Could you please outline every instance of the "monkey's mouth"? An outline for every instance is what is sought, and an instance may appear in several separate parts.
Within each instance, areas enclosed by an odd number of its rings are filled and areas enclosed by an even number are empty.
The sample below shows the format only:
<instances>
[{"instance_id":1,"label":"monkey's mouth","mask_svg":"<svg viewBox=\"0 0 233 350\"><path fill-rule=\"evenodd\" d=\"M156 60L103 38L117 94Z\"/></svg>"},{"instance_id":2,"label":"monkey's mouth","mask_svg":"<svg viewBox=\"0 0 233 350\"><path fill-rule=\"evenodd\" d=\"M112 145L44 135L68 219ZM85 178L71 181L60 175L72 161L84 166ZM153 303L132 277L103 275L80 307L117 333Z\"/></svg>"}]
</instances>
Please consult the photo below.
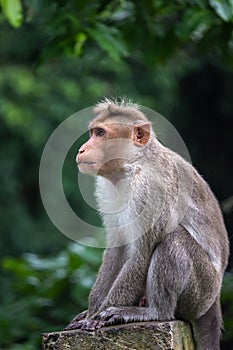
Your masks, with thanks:
<instances>
[{"instance_id":1,"label":"monkey's mouth","mask_svg":"<svg viewBox=\"0 0 233 350\"><path fill-rule=\"evenodd\" d=\"M81 161L77 164L79 171L80 171L85 174L95 174L97 173L96 168L97 164L96 162L88 161Z\"/></svg>"}]
</instances>

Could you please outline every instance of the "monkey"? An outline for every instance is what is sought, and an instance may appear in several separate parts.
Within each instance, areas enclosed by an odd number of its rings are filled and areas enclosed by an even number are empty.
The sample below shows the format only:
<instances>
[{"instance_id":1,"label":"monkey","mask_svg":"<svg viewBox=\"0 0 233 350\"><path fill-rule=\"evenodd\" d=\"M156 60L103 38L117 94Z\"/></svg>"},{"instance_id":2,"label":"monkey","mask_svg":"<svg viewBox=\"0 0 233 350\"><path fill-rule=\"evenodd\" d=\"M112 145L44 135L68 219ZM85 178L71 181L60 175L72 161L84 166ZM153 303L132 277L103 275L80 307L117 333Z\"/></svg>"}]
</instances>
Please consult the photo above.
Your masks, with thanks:
<instances>
[{"instance_id":1,"label":"monkey","mask_svg":"<svg viewBox=\"0 0 233 350\"><path fill-rule=\"evenodd\" d=\"M96 199L107 233L107 246L103 255L103 261L95 283L90 293L88 309L75 317L64 330L79 329L93 331L102 327L120 323L150 321L166 321L178 319L190 321L193 332L196 350L220 350L221 331L223 326L220 302L220 295L223 275L227 265L229 253L229 242L222 214L217 201L209 186L195 168L183 158L160 142L148 118L138 105L125 99L118 101L106 98L95 105L93 112L95 116L89 126L90 138L79 150L76 160L79 170L85 174L96 176Z\"/></svg>"}]
</instances>

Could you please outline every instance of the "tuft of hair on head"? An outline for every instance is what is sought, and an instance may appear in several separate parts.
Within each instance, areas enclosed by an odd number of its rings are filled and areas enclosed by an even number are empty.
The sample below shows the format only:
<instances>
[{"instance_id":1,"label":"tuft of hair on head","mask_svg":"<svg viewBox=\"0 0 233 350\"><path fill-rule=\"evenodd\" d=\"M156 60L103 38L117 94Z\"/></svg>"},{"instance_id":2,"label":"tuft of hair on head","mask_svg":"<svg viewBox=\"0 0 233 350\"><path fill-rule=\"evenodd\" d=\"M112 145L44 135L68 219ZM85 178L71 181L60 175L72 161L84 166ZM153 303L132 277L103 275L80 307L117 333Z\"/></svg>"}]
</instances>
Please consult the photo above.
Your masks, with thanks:
<instances>
[{"instance_id":1,"label":"tuft of hair on head","mask_svg":"<svg viewBox=\"0 0 233 350\"><path fill-rule=\"evenodd\" d=\"M101 108L121 107L134 108L138 110L140 109L138 104L135 103L130 99L125 96L121 97L111 98L106 97L104 98L96 104L95 108Z\"/></svg>"},{"instance_id":2,"label":"tuft of hair on head","mask_svg":"<svg viewBox=\"0 0 233 350\"><path fill-rule=\"evenodd\" d=\"M114 116L117 117L118 122L128 123L129 121L133 124L135 122L144 122L148 120L141 110L138 104L134 103L129 99L125 97L112 99L107 97L102 100L96 104L94 108L95 120L103 122L110 117L114 119Z\"/></svg>"}]
</instances>

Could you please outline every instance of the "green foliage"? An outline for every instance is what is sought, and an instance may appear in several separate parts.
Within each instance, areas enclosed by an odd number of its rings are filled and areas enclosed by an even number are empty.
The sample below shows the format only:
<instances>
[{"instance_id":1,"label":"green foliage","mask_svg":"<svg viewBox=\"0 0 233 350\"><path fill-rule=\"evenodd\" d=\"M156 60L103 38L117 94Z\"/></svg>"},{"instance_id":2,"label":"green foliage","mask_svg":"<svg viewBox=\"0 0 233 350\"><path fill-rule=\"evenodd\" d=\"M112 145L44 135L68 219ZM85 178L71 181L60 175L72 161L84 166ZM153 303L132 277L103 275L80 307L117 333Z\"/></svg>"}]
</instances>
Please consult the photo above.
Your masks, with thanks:
<instances>
[{"instance_id":1,"label":"green foliage","mask_svg":"<svg viewBox=\"0 0 233 350\"><path fill-rule=\"evenodd\" d=\"M232 22L233 20L233 1L231 0L209 0L209 3L213 8L219 16L220 18L226 22Z\"/></svg>"},{"instance_id":2,"label":"green foliage","mask_svg":"<svg viewBox=\"0 0 233 350\"><path fill-rule=\"evenodd\" d=\"M76 83L76 78L84 68L80 65L74 69L72 64L65 69L66 73L60 70L59 66L42 68L37 74L26 67L18 66L9 66L2 70L0 78L0 92L1 96L0 115L1 126L0 131L2 146L0 152L0 180L2 185L0 189L1 205L2 203L0 214L2 234L0 252L0 256L8 254L18 254L23 252L36 250L45 253L50 245L51 253L62 247L66 242L62 235L52 226L43 209L41 203L38 185L38 168L43 149L48 138L52 132L64 118L88 105L91 100L95 101L107 93L108 84L102 83L94 77L87 79L79 79L79 84ZM67 161L69 168L63 180L69 183L67 194L80 213L84 212L78 194L73 189L77 187L76 182L77 169L74 163L77 146L71 150L70 157ZM57 245L52 244L56 236ZM33 236L32 232L39 232ZM89 93L85 94L88 89Z\"/></svg>"},{"instance_id":3,"label":"green foliage","mask_svg":"<svg viewBox=\"0 0 233 350\"><path fill-rule=\"evenodd\" d=\"M95 40L99 47L108 53L111 58L117 61L119 61L121 57L127 56L128 54L128 50L126 45L120 32L117 28L111 27L110 28L104 24L102 23L97 23L96 27L94 28L90 28L87 30L91 38Z\"/></svg>"},{"instance_id":4,"label":"green foliage","mask_svg":"<svg viewBox=\"0 0 233 350\"><path fill-rule=\"evenodd\" d=\"M28 253L21 258L6 257L2 262L2 268L4 272L8 277L10 281L7 292L2 296L3 300L3 307L1 307L0 316L1 339L0 344L1 349L17 350L22 349L29 349L33 350L38 348L41 337L41 331L53 331L64 328L66 324L70 321L71 317L87 308L88 295L91 287L93 285L100 261L101 251L96 249L87 248L74 243L69 245L67 249L54 257L48 258L43 258L35 254ZM14 338L14 345L11 343Z\"/></svg>"},{"instance_id":5,"label":"green foliage","mask_svg":"<svg viewBox=\"0 0 233 350\"><path fill-rule=\"evenodd\" d=\"M43 45L43 53L40 60L46 60L57 55L76 56L80 57L91 54L92 47L97 47L99 51L117 62L121 59L128 58L134 53L137 58L149 63L164 62L171 58L178 50L189 49L191 44L196 53L201 52L217 53L230 58L233 54L232 36L233 24L233 0L211 0L207 1L193 0L178 1L174 2L158 1L111 0L106 3L104 0L96 2L80 0L80 1L73 0L66 2L55 0L25 2L24 7L25 23L41 23L48 39ZM13 26L18 26L22 23L21 6L19 0L1 0L3 13Z\"/></svg>"},{"instance_id":6,"label":"green foliage","mask_svg":"<svg viewBox=\"0 0 233 350\"><path fill-rule=\"evenodd\" d=\"M13 27L17 28L18 27L22 24L23 20L23 12L21 2L20 0L1 0L0 3L1 6L4 14L5 16Z\"/></svg>"},{"instance_id":7,"label":"green foliage","mask_svg":"<svg viewBox=\"0 0 233 350\"><path fill-rule=\"evenodd\" d=\"M119 0L105 1L75 1L46 0L26 1L2 0L0 18L1 23L0 52L1 71L0 80L0 135L1 139L0 162L1 237L0 256L2 267L0 304L1 350L38 350L41 332L62 329L72 316L87 307L87 296L99 264L100 252L72 244L65 248L68 241L49 221L41 203L38 185L38 168L44 146L51 133L65 118L84 107L91 106L104 96L126 95L143 105L153 108L170 119L184 139L191 154L193 162L210 183L220 201L233 194L232 171L232 137L231 133L232 113L232 49L232 0L216 1L212 0L144 1ZM64 191L74 210L89 222L97 222L96 213L85 206L77 189L77 174L74 160L79 143L75 143L67 156L63 171ZM226 335L225 349L231 349L233 311L232 274L227 274L224 283L222 302L225 317ZM233 229L232 213L227 213L226 219L230 237Z\"/></svg>"},{"instance_id":8,"label":"green foliage","mask_svg":"<svg viewBox=\"0 0 233 350\"><path fill-rule=\"evenodd\" d=\"M213 17L210 11L209 11L204 8L198 8L194 7L187 10L183 17L183 21L177 24L176 35L180 38L184 40L189 40L190 36L193 40L201 40L210 29L213 24Z\"/></svg>"}]
</instances>

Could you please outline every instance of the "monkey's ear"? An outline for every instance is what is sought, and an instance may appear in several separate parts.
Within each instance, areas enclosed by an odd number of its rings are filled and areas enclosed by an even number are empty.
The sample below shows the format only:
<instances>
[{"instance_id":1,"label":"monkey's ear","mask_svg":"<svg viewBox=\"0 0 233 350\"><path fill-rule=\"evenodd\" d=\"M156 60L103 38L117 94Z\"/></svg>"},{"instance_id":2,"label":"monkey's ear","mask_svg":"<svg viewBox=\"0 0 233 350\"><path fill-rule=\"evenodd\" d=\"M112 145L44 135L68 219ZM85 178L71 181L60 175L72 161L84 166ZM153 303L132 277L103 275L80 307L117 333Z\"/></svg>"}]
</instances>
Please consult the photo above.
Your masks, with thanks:
<instances>
[{"instance_id":1,"label":"monkey's ear","mask_svg":"<svg viewBox=\"0 0 233 350\"><path fill-rule=\"evenodd\" d=\"M146 145L149 140L150 136L151 128L151 123L149 122L144 122L146 123L141 123L133 126L132 137L133 142L138 146L142 146Z\"/></svg>"}]
</instances>

